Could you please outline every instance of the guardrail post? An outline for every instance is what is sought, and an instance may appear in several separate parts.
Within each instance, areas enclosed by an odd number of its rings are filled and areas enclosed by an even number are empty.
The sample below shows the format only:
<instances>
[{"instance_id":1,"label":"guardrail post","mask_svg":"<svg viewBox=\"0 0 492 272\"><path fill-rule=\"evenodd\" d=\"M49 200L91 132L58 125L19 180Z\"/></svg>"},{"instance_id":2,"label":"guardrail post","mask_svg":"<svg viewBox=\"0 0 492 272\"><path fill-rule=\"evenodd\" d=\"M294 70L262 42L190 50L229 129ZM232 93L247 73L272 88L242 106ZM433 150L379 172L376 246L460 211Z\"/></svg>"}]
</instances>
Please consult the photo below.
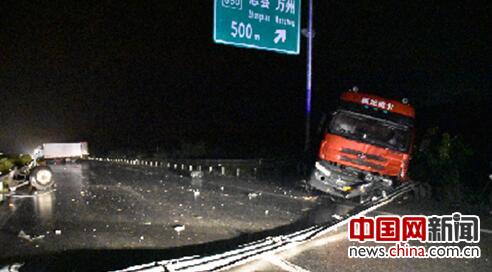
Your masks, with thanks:
<instances>
[{"instance_id":1,"label":"guardrail post","mask_svg":"<svg viewBox=\"0 0 492 272\"><path fill-rule=\"evenodd\" d=\"M211 166L209 166L209 173L212 173L213 169L213 167Z\"/></svg>"},{"instance_id":2,"label":"guardrail post","mask_svg":"<svg viewBox=\"0 0 492 272\"><path fill-rule=\"evenodd\" d=\"M239 177L240 175L240 168L237 168L236 171L236 177Z\"/></svg>"},{"instance_id":3,"label":"guardrail post","mask_svg":"<svg viewBox=\"0 0 492 272\"><path fill-rule=\"evenodd\" d=\"M193 171L193 165L189 165L189 170L190 172Z\"/></svg>"},{"instance_id":4,"label":"guardrail post","mask_svg":"<svg viewBox=\"0 0 492 272\"><path fill-rule=\"evenodd\" d=\"M221 166L221 175L224 176L225 174L225 167L223 166Z\"/></svg>"}]
</instances>

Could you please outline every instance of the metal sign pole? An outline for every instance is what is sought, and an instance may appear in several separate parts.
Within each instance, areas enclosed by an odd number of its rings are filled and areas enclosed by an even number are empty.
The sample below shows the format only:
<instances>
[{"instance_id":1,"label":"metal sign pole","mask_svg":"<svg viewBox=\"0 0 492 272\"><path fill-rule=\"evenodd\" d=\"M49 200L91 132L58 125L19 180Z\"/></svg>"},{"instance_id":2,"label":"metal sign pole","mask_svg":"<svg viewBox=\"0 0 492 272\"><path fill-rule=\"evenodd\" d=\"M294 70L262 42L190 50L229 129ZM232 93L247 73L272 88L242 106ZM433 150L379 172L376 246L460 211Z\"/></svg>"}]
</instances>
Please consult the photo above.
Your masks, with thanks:
<instances>
[{"instance_id":1,"label":"metal sign pole","mask_svg":"<svg viewBox=\"0 0 492 272\"><path fill-rule=\"evenodd\" d=\"M310 135L311 109L312 87L312 62L313 40L313 0L309 0L308 20L307 41L307 74L306 97L306 109L305 132L305 142L304 151L308 151L310 144Z\"/></svg>"}]
</instances>

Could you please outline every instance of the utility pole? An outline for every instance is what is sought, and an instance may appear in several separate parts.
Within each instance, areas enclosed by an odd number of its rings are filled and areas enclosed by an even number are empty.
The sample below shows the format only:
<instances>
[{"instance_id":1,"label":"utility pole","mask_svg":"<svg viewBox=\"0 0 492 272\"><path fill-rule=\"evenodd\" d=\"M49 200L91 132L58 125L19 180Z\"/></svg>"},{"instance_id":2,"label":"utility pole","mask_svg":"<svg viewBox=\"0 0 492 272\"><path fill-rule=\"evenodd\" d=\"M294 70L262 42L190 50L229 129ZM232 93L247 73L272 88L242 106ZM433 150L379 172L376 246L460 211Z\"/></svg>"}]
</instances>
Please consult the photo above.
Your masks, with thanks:
<instances>
[{"instance_id":1,"label":"utility pole","mask_svg":"<svg viewBox=\"0 0 492 272\"><path fill-rule=\"evenodd\" d=\"M307 73L306 96L306 109L305 132L305 143L304 150L306 153L309 149L310 143L310 134L311 126L310 128L311 118L311 109L312 87L312 67L313 35L314 37L313 28L313 0L309 0L308 6L308 28L306 33L307 41Z\"/></svg>"}]
</instances>

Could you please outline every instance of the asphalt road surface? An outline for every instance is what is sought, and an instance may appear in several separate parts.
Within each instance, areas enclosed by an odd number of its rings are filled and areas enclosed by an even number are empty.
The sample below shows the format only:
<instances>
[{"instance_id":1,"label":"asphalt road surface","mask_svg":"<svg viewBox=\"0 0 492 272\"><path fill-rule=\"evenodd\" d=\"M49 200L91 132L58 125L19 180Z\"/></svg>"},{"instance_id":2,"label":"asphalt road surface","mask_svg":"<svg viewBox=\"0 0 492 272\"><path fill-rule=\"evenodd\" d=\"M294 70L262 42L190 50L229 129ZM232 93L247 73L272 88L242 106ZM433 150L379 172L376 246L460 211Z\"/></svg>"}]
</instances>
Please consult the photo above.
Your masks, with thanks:
<instances>
[{"instance_id":1,"label":"asphalt road surface","mask_svg":"<svg viewBox=\"0 0 492 272\"><path fill-rule=\"evenodd\" d=\"M166 169L113 164L98 162L84 162L80 164L51 165L57 185L53 191L32 193L26 190L17 192L0 204L0 242L7 246L0 251L1 263L24 262L31 263L37 269L59 267L78 270L93 269L114 269L137 263L194 253L212 253L240 243L304 227L313 223L330 219L325 217L334 213L339 213L352 207L335 205L326 199L312 196L304 192L296 181L260 181L236 178L212 177L196 180L170 172Z\"/></svg>"},{"instance_id":2,"label":"asphalt road surface","mask_svg":"<svg viewBox=\"0 0 492 272\"><path fill-rule=\"evenodd\" d=\"M119 269L138 264L184 256L220 253L235 246L267 237L292 232L314 224L333 220L332 215L346 213L354 207L355 203L334 203L329 198L308 194L302 190L296 180L258 180L242 178L206 177L200 180L181 176L166 169L95 162L52 166L56 183L55 189L48 192L33 192L23 190L6 198L0 205L0 264L22 263L25 271L102 271ZM354 243L347 240L346 229L342 228L292 250L269 256L231 270L236 271L409 271L482 271L489 270L492 244L491 234L483 233L481 242L482 258L475 260L428 260L348 259L347 247ZM378 212L396 214L420 214L423 209L428 213L444 214L441 209L432 210L428 204L418 202L411 205L402 199L387 206ZM485 228L491 229L490 220L482 220Z\"/></svg>"}]
</instances>

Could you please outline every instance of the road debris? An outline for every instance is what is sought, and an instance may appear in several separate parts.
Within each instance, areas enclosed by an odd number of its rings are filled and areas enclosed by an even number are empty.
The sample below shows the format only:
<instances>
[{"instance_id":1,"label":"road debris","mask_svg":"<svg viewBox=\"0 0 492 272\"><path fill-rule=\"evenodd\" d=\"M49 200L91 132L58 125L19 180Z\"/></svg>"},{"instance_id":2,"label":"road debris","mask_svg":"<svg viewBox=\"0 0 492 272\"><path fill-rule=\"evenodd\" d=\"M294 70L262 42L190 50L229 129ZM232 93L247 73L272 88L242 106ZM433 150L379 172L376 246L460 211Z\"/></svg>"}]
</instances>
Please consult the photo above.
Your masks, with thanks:
<instances>
[{"instance_id":1,"label":"road debris","mask_svg":"<svg viewBox=\"0 0 492 272\"><path fill-rule=\"evenodd\" d=\"M13 264L1 267L0 268L0 272L16 272L20 271L20 270L24 264L22 263L15 263Z\"/></svg>"},{"instance_id":2,"label":"road debris","mask_svg":"<svg viewBox=\"0 0 492 272\"><path fill-rule=\"evenodd\" d=\"M248 196L249 200L254 199L252 198L256 198L260 195L257 193L248 193Z\"/></svg>"},{"instance_id":3,"label":"road debris","mask_svg":"<svg viewBox=\"0 0 492 272\"><path fill-rule=\"evenodd\" d=\"M193 190L193 194L195 199L199 197L200 195L200 191L198 190Z\"/></svg>"},{"instance_id":4,"label":"road debris","mask_svg":"<svg viewBox=\"0 0 492 272\"><path fill-rule=\"evenodd\" d=\"M25 239L30 241L31 239L30 235L28 235L22 230L21 230L18 235L19 238Z\"/></svg>"},{"instance_id":5,"label":"road debris","mask_svg":"<svg viewBox=\"0 0 492 272\"><path fill-rule=\"evenodd\" d=\"M25 231L21 230L18 235L19 238L32 242L38 240L44 239L45 237L44 235L32 236L32 237L24 232Z\"/></svg>"},{"instance_id":6,"label":"road debris","mask_svg":"<svg viewBox=\"0 0 492 272\"><path fill-rule=\"evenodd\" d=\"M199 179L203 178L204 175L202 171L192 171L190 174L191 178L195 179Z\"/></svg>"},{"instance_id":7,"label":"road debris","mask_svg":"<svg viewBox=\"0 0 492 272\"><path fill-rule=\"evenodd\" d=\"M334 214L331 216L337 220L342 220L343 218L343 217L337 214Z\"/></svg>"},{"instance_id":8,"label":"road debris","mask_svg":"<svg viewBox=\"0 0 492 272\"><path fill-rule=\"evenodd\" d=\"M314 201L318 199L318 196L305 196L304 195L303 200L308 201Z\"/></svg>"},{"instance_id":9,"label":"road debris","mask_svg":"<svg viewBox=\"0 0 492 272\"><path fill-rule=\"evenodd\" d=\"M178 234L179 236L180 232L181 232L185 230L185 225L179 224L175 225L174 224L173 228Z\"/></svg>"}]
</instances>

